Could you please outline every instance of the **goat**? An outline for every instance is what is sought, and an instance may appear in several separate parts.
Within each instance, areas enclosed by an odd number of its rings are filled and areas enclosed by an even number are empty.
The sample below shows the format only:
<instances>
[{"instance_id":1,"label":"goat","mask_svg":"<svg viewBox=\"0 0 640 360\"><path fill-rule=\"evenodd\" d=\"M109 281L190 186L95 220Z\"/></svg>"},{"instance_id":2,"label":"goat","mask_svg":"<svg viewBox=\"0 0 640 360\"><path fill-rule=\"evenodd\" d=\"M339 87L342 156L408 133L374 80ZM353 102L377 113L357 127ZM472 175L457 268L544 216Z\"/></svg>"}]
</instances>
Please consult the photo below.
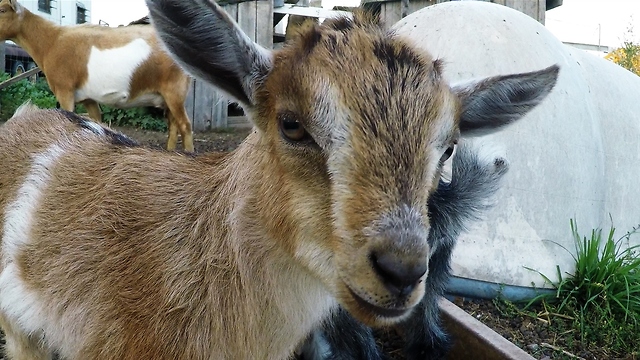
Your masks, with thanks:
<instances>
[{"instance_id":1,"label":"goat","mask_svg":"<svg viewBox=\"0 0 640 360\"><path fill-rule=\"evenodd\" d=\"M191 125L184 106L190 82L189 78L162 49L152 25L135 25L116 28L84 24L76 26L60 26L34 14L14 0L1 0L0 5L0 40L10 39L26 50L42 70L52 91L63 109L74 112L76 102L83 104L91 118L101 122L101 112L98 103L124 108L146 106L165 108L169 131L167 149L172 151L176 148L178 132L182 138L184 150L188 152L194 151Z\"/></svg>"},{"instance_id":2,"label":"goat","mask_svg":"<svg viewBox=\"0 0 640 360\"><path fill-rule=\"evenodd\" d=\"M429 244L433 249L429 264L428 276L425 281L425 295L410 317L396 326L405 339L405 355L407 359L443 359L450 346L450 341L444 330L441 329L438 308L438 300L444 293L446 283L450 275L450 264L451 254L457 238L471 221L479 219L482 212L488 209L493 202L490 198L498 190L500 181L509 169L506 160L500 157L481 157L466 144L458 148L453 160L452 179L449 183L441 180L436 190L428 200L428 210L430 221ZM326 320L321 329L314 331L302 347L299 358L304 360L347 359L360 359L377 360L385 358L378 349L371 329L355 320L345 310L339 309L335 314Z\"/></svg>"},{"instance_id":3,"label":"goat","mask_svg":"<svg viewBox=\"0 0 640 360\"><path fill-rule=\"evenodd\" d=\"M518 119L545 98L556 82L558 66L528 73L493 77L452 88L441 79L441 63L364 15L327 21L310 29L279 51L269 51L252 42L215 2L207 0L147 0L151 19L168 51L190 73L232 95L246 109L255 129L235 151L212 160L143 148L123 136L67 111L26 110L3 125L0 131L0 211L2 230L0 286L0 326L5 330L8 358L44 358L55 352L65 359L286 359L338 304L368 326L390 325L405 320L423 297L431 248L426 238L431 224L425 204L438 183L439 166L461 134L488 133Z\"/></svg>"}]
</instances>

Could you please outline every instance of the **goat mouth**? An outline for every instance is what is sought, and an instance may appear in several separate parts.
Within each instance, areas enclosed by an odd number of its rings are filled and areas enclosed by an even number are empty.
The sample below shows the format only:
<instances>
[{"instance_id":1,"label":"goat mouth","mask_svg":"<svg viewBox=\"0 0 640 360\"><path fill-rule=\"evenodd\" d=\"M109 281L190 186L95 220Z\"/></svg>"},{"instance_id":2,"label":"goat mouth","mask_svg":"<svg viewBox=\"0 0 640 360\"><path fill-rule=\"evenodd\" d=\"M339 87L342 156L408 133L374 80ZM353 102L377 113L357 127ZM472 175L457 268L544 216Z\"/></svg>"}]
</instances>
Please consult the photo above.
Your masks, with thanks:
<instances>
[{"instance_id":1,"label":"goat mouth","mask_svg":"<svg viewBox=\"0 0 640 360\"><path fill-rule=\"evenodd\" d=\"M379 316L386 318L395 318L400 317L408 313L411 309L393 309L381 307L373 304L364 299L357 294L347 286L347 288L350 294L355 300L358 305L363 309L368 312L373 313Z\"/></svg>"}]
</instances>

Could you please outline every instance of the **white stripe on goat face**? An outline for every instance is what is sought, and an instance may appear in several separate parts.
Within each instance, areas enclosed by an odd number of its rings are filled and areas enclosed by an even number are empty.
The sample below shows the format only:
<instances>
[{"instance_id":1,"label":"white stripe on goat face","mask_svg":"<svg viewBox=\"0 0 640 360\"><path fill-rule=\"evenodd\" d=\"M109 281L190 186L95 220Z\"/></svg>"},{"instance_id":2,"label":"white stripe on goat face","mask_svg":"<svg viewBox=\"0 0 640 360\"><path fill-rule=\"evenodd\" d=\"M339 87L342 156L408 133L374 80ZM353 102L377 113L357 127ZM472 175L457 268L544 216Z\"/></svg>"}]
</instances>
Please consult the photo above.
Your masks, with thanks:
<instances>
[{"instance_id":1,"label":"white stripe on goat face","mask_svg":"<svg viewBox=\"0 0 640 360\"><path fill-rule=\"evenodd\" d=\"M86 83L76 91L75 97L76 103L89 98L101 103L123 107L130 101L130 85L134 72L151 56L152 48L144 39L138 38L121 47L102 50L94 46L91 49L87 66L88 77ZM160 97L158 101L154 99L148 100L150 106L160 106L163 102Z\"/></svg>"},{"instance_id":2,"label":"white stripe on goat face","mask_svg":"<svg viewBox=\"0 0 640 360\"><path fill-rule=\"evenodd\" d=\"M65 151L60 145L54 144L44 152L35 156L30 170L18 191L16 199L6 207L2 239L2 257L3 269L0 275L0 288L2 292L0 299L0 307L7 317L13 319L26 333L38 334L44 330L46 313L45 307L25 284L21 278L20 270L16 263L20 254L30 242L30 236L33 229L35 214L38 210L43 193L48 186L51 175L51 170Z\"/></svg>"}]
</instances>

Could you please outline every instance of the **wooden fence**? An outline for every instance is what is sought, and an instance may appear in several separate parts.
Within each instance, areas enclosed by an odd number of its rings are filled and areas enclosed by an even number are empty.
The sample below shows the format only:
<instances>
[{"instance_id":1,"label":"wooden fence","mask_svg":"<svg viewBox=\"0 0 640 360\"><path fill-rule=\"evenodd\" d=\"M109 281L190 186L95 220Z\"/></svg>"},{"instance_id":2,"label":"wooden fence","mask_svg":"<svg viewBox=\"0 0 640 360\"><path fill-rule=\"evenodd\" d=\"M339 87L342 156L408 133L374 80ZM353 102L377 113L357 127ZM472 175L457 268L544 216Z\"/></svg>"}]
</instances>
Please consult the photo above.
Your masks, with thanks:
<instances>
[{"instance_id":1,"label":"wooden fence","mask_svg":"<svg viewBox=\"0 0 640 360\"><path fill-rule=\"evenodd\" d=\"M238 126L250 126L245 117L229 118L228 113L228 107L229 99L217 91L210 85L202 81L193 79L185 104L188 116L192 121L194 131L206 131L216 128L222 128ZM268 49L273 48L273 9L272 0L259 0L242 2L227 1L223 8L239 25L246 34L254 41Z\"/></svg>"},{"instance_id":2,"label":"wooden fence","mask_svg":"<svg viewBox=\"0 0 640 360\"><path fill-rule=\"evenodd\" d=\"M491 2L509 7L522 12L530 16L544 24L545 13L546 9L546 0L478 0L483 1ZM365 6L379 11L380 19L389 26L391 26L402 19L402 6L401 1L397 0L388 1L386 0L364 0ZM408 12L409 14L427 6L450 1L451 0L410 0Z\"/></svg>"},{"instance_id":3,"label":"wooden fence","mask_svg":"<svg viewBox=\"0 0 640 360\"><path fill-rule=\"evenodd\" d=\"M15 76L0 83L0 90L5 88L19 81L36 75L41 71L39 67L35 67L35 68L29 70L23 73L16 75Z\"/></svg>"},{"instance_id":4,"label":"wooden fence","mask_svg":"<svg viewBox=\"0 0 640 360\"><path fill-rule=\"evenodd\" d=\"M245 117L228 117L228 110L229 99L218 92L211 86L199 80L193 80L185 103L188 115L193 124L194 131L206 131L217 128L244 126L251 126ZM273 48L274 22L274 13L273 0L218 0L219 4L226 10L248 36L259 44L268 49ZM543 23L547 0L478 0L492 2L510 7L525 13ZM381 19L388 25L394 24L402 18L402 11L401 0L364 0L365 7L378 8ZM451 0L411 0L409 3L408 14L427 6ZM283 8L277 8L280 17L284 13L295 13L296 9ZM322 10L313 8L300 8L296 11L305 11L303 15L312 16L308 12ZM562 0L555 0L557 5L561 4Z\"/></svg>"}]
</instances>

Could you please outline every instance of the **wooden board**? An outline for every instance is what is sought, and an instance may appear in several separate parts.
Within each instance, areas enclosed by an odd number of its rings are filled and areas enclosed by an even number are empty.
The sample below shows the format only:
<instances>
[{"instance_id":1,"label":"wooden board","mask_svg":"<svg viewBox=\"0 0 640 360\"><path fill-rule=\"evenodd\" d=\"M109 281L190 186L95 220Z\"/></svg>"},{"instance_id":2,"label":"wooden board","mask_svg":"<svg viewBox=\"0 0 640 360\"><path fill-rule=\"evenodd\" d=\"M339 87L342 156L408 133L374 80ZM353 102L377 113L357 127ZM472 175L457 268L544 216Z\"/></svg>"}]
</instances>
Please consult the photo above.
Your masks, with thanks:
<instances>
[{"instance_id":1,"label":"wooden board","mask_svg":"<svg viewBox=\"0 0 640 360\"><path fill-rule=\"evenodd\" d=\"M36 68L31 69L4 81L4 82L0 83L0 89L2 89L6 87L19 81L34 75L40 72L41 71L39 67L34 67Z\"/></svg>"},{"instance_id":2,"label":"wooden board","mask_svg":"<svg viewBox=\"0 0 640 360\"><path fill-rule=\"evenodd\" d=\"M228 126L228 115L227 117L228 100L222 95L212 86L205 82L200 80L193 80L189 93L185 102L185 106L188 115L192 120L192 124L194 131L207 131L216 128L223 128Z\"/></svg>"},{"instance_id":3,"label":"wooden board","mask_svg":"<svg viewBox=\"0 0 640 360\"><path fill-rule=\"evenodd\" d=\"M380 18L385 25L385 26L390 27L402 19L402 5L401 1L389 1L380 4ZM409 6L409 10L408 15L423 8L429 6L439 3L444 2L449 0L411 0Z\"/></svg>"},{"instance_id":4,"label":"wooden board","mask_svg":"<svg viewBox=\"0 0 640 360\"><path fill-rule=\"evenodd\" d=\"M228 118L228 124L227 126L231 128L251 128L253 125L246 116L233 116Z\"/></svg>"},{"instance_id":5,"label":"wooden board","mask_svg":"<svg viewBox=\"0 0 640 360\"><path fill-rule=\"evenodd\" d=\"M274 9L273 12L279 14L283 14L304 16L318 18L331 18L340 16L344 16L351 17L353 13L345 11L330 10L318 7L305 7L293 5L283 5L285 6Z\"/></svg>"},{"instance_id":6,"label":"wooden board","mask_svg":"<svg viewBox=\"0 0 640 360\"><path fill-rule=\"evenodd\" d=\"M196 131L204 131L212 128L214 101L214 91L210 85L202 81L196 81L194 92L194 102L197 106L194 107L194 122L193 126ZM203 106L199 105L203 103Z\"/></svg>"},{"instance_id":7,"label":"wooden board","mask_svg":"<svg viewBox=\"0 0 640 360\"><path fill-rule=\"evenodd\" d=\"M546 7L546 0L492 0L491 2L509 7L522 12L532 17L540 22L544 24Z\"/></svg>"},{"instance_id":8,"label":"wooden board","mask_svg":"<svg viewBox=\"0 0 640 360\"><path fill-rule=\"evenodd\" d=\"M194 91L196 79L191 79L189 90L186 97L185 102L185 109L187 113L188 118L191 120L192 125L195 129L195 122L196 120L194 116L195 98L195 96Z\"/></svg>"},{"instance_id":9,"label":"wooden board","mask_svg":"<svg viewBox=\"0 0 640 360\"><path fill-rule=\"evenodd\" d=\"M229 5L223 6L223 8L230 16L234 21L237 21L238 7L237 3L232 5Z\"/></svg>"},{"instance_id":10,"label":"wooden board","mask_svg":"<svg viewBox=\"0 0 640 360\"><path fill-rule=\"evenodd\" d=\"M237 22L240 27L251 40L256 41L256 32L257 28L256 24L257 6L257 1L247 2L238 4L238 15Z\"/></svg>"},{"instance_id":11,"label":"wooden board","mask_svg":"<svg viewBox=\"0 0 640 360\"><path fill-rule=\"evenodd\" d=\"M220 93L216 91L214 87L200 80L194 80L185 103L188 115L192 119L194 131L206 131L217 128L245 126L252 126L246 117L234 118L231 124L228 115L228 107L229 99ZM247 35L251 39L267 49L273 48L273 6L271 0L257 0L238 3L228 3L223 8Z\"/></svg>"},{"instance_id":12,"label":"wooden board","mask_svg":"<svg viewBox=\"0 0 640 360\"><path fill-rule=\"evenodd\" d=\"M262 0L257 2L256 15L256 42L267 49L273 49L273 2L269 0Z\"/></svg>"}]
</instances>

